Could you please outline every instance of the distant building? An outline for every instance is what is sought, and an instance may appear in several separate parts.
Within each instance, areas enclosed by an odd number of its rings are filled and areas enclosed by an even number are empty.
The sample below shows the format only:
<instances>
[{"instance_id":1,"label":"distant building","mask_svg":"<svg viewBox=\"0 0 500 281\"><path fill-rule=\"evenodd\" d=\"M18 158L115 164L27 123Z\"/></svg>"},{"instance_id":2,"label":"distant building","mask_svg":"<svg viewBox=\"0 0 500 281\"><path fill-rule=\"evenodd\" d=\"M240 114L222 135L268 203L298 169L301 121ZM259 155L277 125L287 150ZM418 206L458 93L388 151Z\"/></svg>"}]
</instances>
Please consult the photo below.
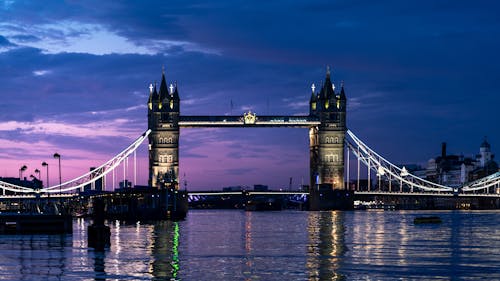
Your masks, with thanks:
<instances>
[{"instance_id":1,"label":"distant building","mask_svg":"<svg viewBox=\"0 0 500 281\"><path fill-rule=\"evenodd\" d=\"M87 192L91 190L93 190L99 192L103 191L103 180L101 177L94 182L90 184L85 185L84 187L84 191ZM96 168L95 167L91 167L90 170L90 172L95 171Z\"/></svg>"},{"instance_id":2,"label":"distant building","mask_svg":"<svg viewBox=\"0 0 500 281\"><path fill-rule=\"evenodd\" d=\"M267 185L257 184L255 185L254 186L254 191L268 191L268 187Z\"/></svg>"},{"instance_id":3,"label":"distant building","mask_svg":"<svg viewBox=\"0 0 500 281\"><path fill-rule=\"evenodd\" d=\"M243 190L243 187L241 186L230 186L228 187L223 187L222 191L223 190L225 192L241 191Z\"/></svg>"},{"instance_id":4,"label":"distant building","mask_svg":"<svg viewBox=\"0 0 500 281\"><path fill-rule=\"evenodd\" d=\"M122 180L124 181L120 181L119 184L119 188L122 189L128 188L132 188L132 184L131 182L127 180Z\"/></svg>"},{"instance_id":5,"label":"distant building","mask_svg":"<svg viewBox=\"0 0 500 281\"><path fill-rule=\"evenodd\" d=\"M481 145L479 153L474 157L465 157L462 155L448 155L446 149L446 143L442 143L441 155L428 161L425 171L425 176L428 180L448 186L457 187L474 180L481 178L499 171L498 165L494 160L494 156L491 152L491 147L486 138ZM415 171L413 174L421 173L423 171Z\"/></svg>"},{"instance_id":6,"label":"distant building","mask_svg":"<svg viewBox=\"0 0 500 281\"><path fill-rule=\"evenodd\" d=\"M1 181L15 185L20 186L36 189L41 189L43 186L43 182L34 177L30 182L25 176L23 180L19 179L21 178L7 177L0 177ZM8 195L12 195L16 193L11 191L5 190L3 190L3 194Z\"/></svg>"}]
</instances>

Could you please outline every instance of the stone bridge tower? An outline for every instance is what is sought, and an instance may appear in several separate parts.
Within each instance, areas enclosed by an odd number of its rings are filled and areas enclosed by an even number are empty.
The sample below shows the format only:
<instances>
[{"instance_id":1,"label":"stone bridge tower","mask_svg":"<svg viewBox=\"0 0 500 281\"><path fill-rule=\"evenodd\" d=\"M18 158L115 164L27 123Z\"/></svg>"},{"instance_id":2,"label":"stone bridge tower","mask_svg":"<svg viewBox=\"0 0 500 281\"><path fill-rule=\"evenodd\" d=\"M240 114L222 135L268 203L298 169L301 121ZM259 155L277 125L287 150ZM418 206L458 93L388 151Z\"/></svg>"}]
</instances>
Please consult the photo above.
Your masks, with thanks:
<instances>
[{"instance_id":1,"label":"stone bridge tower","mask_svg":"<svg viewBox=\"0 0 500 281\"><path fill-rule=\"evenodd\" d=\"M149 178L148 185L154 188L171 188L178 189L179 157L179 127L180 99L176 83L168 86L165 79L165 74L163 69L159 92L157 92L156 85L150 85L150 93L148 103L148 128L152 130L149 139Z\"/></svg>"},{"instance_id":2,"label":"stone bridge tower","mask_svg":"<svg viewBox=\"0 0 500 281\"><path fill-rule=\"evenodd\" d=\"M318 118L321 123L319 126L310 128L310 187L331 186L332 189L337 190L344 189L344 139L346 131L346 97L342 82L340 92L336 92L335 87L330 78L330 71L328 67L327 71L325 81L319 93L316 93L314 83L312 87L312 93L310 101L310 115Z\"/></svg>"}]
</instances>

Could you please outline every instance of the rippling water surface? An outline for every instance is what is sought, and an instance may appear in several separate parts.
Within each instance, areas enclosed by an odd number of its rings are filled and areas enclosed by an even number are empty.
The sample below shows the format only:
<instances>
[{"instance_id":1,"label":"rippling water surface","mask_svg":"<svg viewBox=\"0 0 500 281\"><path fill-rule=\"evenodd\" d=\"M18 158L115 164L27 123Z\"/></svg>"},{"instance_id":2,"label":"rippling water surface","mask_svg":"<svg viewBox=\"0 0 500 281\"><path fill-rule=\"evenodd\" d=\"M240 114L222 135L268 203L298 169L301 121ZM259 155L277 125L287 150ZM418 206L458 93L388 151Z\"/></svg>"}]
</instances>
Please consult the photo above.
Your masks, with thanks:
<instances>
[{"instance_id":1,"label":"rippling water surface","mask_svg":"<svg viewBox=\"0 0 500 281\"><path fill-rule=\"evenodd\" d=\"M445 211L441 212L405 211L307 212L293 211L271 212L253 212L212 210L204 211L192 210L184 222L144 222L128 224L113 221L108 223L111 227L111 248L102 253L87 248L86 241L88 221L81 219L74 220L73 235L0 235L0 280L356 280L500 280L500 211ZM443 224L413 225L413 218L422 215L438 215L443 219Z\"/></svg>"}]
</instances>

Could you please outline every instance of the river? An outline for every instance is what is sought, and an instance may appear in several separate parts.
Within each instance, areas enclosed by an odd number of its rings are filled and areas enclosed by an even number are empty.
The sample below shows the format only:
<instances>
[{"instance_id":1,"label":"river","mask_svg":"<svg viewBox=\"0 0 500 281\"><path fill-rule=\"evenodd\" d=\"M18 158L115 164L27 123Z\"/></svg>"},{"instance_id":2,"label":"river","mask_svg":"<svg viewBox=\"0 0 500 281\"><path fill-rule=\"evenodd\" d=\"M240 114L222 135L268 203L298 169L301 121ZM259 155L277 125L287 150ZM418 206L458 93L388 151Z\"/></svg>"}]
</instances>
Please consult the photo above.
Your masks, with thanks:
<instances>
[{"instance_id":1,"label":"river","mask_svg":"<svg viewBox=\"0 0 500 281\"><path fill-rule=\"evenodd\" d=\"M286 211L274 212L247 212L236 210L192 210L184 221L143 222L126 224L115 221L107 222L111 229L111 247L104 252L97 252L87 247L86 242L88 220L75 218L72 235L0 235L0 280L288 280L500 280L500 211L373 211L327 212ZM442 224L413 225L413 218L422 215L436 215L442 217Z\"/></svg>"}]
</instances>

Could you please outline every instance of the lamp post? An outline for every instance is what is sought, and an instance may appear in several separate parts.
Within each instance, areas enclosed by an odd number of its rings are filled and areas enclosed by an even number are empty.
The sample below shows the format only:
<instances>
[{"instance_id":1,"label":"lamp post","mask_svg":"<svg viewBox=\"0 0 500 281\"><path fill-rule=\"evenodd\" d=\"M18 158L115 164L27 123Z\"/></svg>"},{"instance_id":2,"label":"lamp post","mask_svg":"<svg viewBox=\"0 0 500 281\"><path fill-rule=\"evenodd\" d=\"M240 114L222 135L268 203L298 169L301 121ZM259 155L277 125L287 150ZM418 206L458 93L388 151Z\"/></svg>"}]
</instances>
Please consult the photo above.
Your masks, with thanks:
<instances>
[{"instance_id":1,"label":"lamp post","mask_svg":"<svg viewBox=\"0 0 500 281\"><path fill-rule=\"evenodd\" d=\"M43 162L42 165L44 167L46 167L46 176L47 180L46 183L46 187L49 187L49 175L48 164L45 162Z\"/></svg>"},{"instance_id":2,"label":"lamp post","mask_svg":"<svg viewBox=\"0 0 500 281\"><path fill-rule=\"evenodd\" d=\"M27 166L25 165L24 165L20 168L19 173L19 177L20 181L22 180L22 176L24 171L27 170Z\"/></svg>"},{"instance_id":3,"label":"lamp post","mask_svg":"<svg viewBox=\"0 0 500 281\"><path fill-rule=\"evenodd\" d=\"M48 162L47 164L44 160L41 165L44 167L46 167L46 186L48 189L49 185L49 171ZM50 197L50 191L49 193L47 189L47 204Z\"/></svg>"},{"instance_id":4,"label":"lamp post","mask_svg":"<svg viewBox=\"0 0 500 281\"><path fill-rule=\"evenodd\" d=\"M60 182L59 187L60 191L59 193L60 197L62 193L62 186L61 169L61 155L57 153L54 153L53 158L54 158L58 159L59 163L59 184Z\"/></svg>"}]
</instances>

